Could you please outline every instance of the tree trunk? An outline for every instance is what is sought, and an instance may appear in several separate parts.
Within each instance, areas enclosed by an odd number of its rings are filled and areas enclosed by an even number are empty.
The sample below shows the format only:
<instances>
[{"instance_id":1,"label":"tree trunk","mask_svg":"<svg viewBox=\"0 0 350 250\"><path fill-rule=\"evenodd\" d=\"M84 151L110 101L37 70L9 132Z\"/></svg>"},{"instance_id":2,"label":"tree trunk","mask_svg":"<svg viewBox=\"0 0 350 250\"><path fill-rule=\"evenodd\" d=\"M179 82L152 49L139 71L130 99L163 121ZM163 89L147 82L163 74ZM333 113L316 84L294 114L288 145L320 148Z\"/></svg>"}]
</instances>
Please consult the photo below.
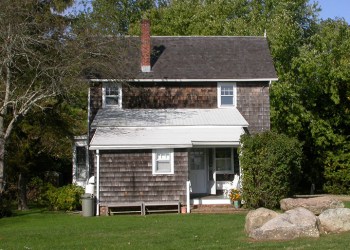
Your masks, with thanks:
<instances>
[{"instance_id":1,"label":"tree trunk","mask_svg":"<svg viewBox=\"0 0 350 250\"><path fill-rule=\"evenodd\" d=\"M5 187L4 172L4 167L5 145L5 141L2 135L3 135L1 131L0 132L0 194L3 193ZM2 119L0 116L0 124Z\"/></svg>"},{"instance_id":2,"label":"tree trunk","mask_svg":"<svg viewBox=\"0 0 350 250\"><path fill-rule=\"evenodd\" d=\"M22 173L19 174L18 185L18 210L28 210L27 199L27 180L26 176Z\"/></svg>"}]
</instances>

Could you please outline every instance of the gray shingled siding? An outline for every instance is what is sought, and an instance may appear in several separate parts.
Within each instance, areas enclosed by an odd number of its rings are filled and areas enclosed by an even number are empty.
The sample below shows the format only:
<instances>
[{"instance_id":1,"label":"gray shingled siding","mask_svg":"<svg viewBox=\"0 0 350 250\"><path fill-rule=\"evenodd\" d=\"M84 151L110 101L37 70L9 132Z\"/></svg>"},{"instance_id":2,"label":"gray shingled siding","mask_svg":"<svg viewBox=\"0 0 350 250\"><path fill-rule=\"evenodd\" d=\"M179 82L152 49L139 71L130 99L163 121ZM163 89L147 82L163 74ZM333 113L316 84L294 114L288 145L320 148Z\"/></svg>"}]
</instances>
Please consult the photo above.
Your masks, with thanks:
<instances>
[{"instance_id":1,"label":"gray shingled siding","mask_svg":"<svg viewBox=\"0 0 350 250\"><path fill-rule=\"evenodd\" d=\"M217 108L217 83L180 83L164 84L155 83L140 85L136 88L130 85L123 88L123 108ZM270 113L269 90L269 86L268 82L237 82L237 107L240 112L249 123L249 131L252 133L262 132L270 129ZM101 86L96 85L90 88L90 123L95 116L97 111L102 105L102 95Z\"/></svg>"},{"instance_id":2,"label":"gray shingled siding","mask_svg":"<svg viewBox=\"0 0 350 250\"><path fill-rule=\"evenodd\" d=\"M214 83L165 83L138 84L136 88L130 85L123 88L123 108L217 108L217 85L214 81Z\"/></svg>"},{"instance_id":3,"label":"gray shingled siding","mask_svg":"<svg viewBox=\"0 0 350 250\"><path fill-rule=\"evenodd\" d=\"M184 204L186 199L186 182L188 178L188 152L184 149L177 149L174 153L174 175L152 175L152 150L130 150L108 151L100 151L100 203L106 205L111 203L124 202L149 201L172 201L179 200Z\"/></svg>"},{"instance_id":4,"label":"gray shingled siding","mask_svg":"<svg viewBox=\"0 0 350 250\"><path fill-rule=\"evenodd\" d=\"M270 130L270 112L269 89L269 82L261 82L259 83L255 82L249 83L245 82L243 83L237 83L237 107L240 112L247 121L249 125L248 129L250 133L256 133L264 131Z\"/></svg>"}]
</instances>

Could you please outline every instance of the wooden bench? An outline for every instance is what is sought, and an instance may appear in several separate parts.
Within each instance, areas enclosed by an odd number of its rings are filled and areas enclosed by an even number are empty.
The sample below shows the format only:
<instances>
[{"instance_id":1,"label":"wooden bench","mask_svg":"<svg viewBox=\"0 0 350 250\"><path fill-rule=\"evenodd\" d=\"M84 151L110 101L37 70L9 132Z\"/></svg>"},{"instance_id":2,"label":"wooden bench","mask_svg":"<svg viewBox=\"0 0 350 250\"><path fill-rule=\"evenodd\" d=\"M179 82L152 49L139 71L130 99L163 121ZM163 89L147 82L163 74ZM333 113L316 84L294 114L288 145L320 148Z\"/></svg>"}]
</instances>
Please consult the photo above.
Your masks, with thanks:
<instances>
[{"instance_id":1,"label":"wooden bench","mask_svg":"<svg viewBox=\"0 0 350 250\"><path fill-rule=\"evenodd\" d=\"M151 213L157 213L170 212L174 212L181 213L181 203L178 201L156 201L152 202L144 202L144 214Z\"/></svg>"},{"instance_id":2,"label":"wooden bench","mask_svg":"<svg viewBox=\"0 0 350 250\"><path fill-rule=\"evenodd\" d=\"M142 215L143 215L145 214L144 210L144 206L143 202L126 202L124 203L117 203L109 204L107 205L108 211L108 215L120 214L124 214L139 213Z\"/></svg>"}]
</instances>

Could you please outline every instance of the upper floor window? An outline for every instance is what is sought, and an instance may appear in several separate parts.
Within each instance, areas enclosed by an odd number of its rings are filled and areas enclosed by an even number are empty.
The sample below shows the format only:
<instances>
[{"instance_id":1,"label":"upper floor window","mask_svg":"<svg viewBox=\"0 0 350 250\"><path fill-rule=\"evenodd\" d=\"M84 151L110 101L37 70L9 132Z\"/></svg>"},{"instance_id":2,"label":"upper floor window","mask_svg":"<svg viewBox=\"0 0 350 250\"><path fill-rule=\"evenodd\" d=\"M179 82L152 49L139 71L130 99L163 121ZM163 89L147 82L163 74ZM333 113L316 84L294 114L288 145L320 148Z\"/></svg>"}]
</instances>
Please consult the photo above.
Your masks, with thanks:
<instances>
[{"instance_id":1,"label":"upper floor window","mask_svg":"<svg viewBox=\"0 0 350 250\"><path fill-rule=\"evenodd\" d=\"M157 150L153 150L152 157L152 173L155 174L174 174L174 150L172 149L155 149Z\"/></svg>"},{"instance_id":2,"label":"upper floor window","mask_svg":"<svg viewBox=\"0 0 350 250\"><path fill-rule=\"evenodd\" d=\"M235 107L236 105L236 83L218 83L218 107Z\"/></svg>"},{"instance_id":3,"label":"upper floor window","mask_svg":"<svg viewBox=\"0 0 350 250\"><path fill-rule=\"evenodd\" d=\"M108 107L110 106L122 108L122 88L120 83L110 83L108 84L104 84L103 89L103 107Z\"/></svg>"}]
</instances>

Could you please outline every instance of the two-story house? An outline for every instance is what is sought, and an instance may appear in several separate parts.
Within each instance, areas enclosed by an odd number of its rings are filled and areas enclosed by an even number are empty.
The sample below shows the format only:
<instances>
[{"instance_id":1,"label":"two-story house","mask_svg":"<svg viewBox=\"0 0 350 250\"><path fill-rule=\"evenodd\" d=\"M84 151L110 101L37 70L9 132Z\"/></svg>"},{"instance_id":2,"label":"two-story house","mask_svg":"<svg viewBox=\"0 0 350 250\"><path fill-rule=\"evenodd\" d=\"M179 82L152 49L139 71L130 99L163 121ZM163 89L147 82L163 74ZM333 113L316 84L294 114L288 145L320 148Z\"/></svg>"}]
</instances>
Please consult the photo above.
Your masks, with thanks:
<instances>
[{"instance_id":1,"label":"two-story house","mask_svg":"<svg viewBox=\"0 0 350 250\"><path fill-rule=\"evenodd\" d=\"M111 204L129 204L143 202L156 202L179 201L182 205L197 201L193 198L203 195L217 195L222 193L222 183L232 180L235 174L240 174L240 170L237 149L240 145L240 136L244 133L256 133L270 129L269 85L277 79L266 37L198 36L174 36L168 37L150 36L150 21L144 20L141 26L142 31L140 47L130 52L131 70L134 74L134 79L91 79L89 97L89 138L87 146L91 154L90 166L95 177L95 191L99 209L107 207ZM191 197L189 197L187 184L189 180L191 184ZM88 157L84 154L86 161Z\"/></svg>"}]
</instances>

